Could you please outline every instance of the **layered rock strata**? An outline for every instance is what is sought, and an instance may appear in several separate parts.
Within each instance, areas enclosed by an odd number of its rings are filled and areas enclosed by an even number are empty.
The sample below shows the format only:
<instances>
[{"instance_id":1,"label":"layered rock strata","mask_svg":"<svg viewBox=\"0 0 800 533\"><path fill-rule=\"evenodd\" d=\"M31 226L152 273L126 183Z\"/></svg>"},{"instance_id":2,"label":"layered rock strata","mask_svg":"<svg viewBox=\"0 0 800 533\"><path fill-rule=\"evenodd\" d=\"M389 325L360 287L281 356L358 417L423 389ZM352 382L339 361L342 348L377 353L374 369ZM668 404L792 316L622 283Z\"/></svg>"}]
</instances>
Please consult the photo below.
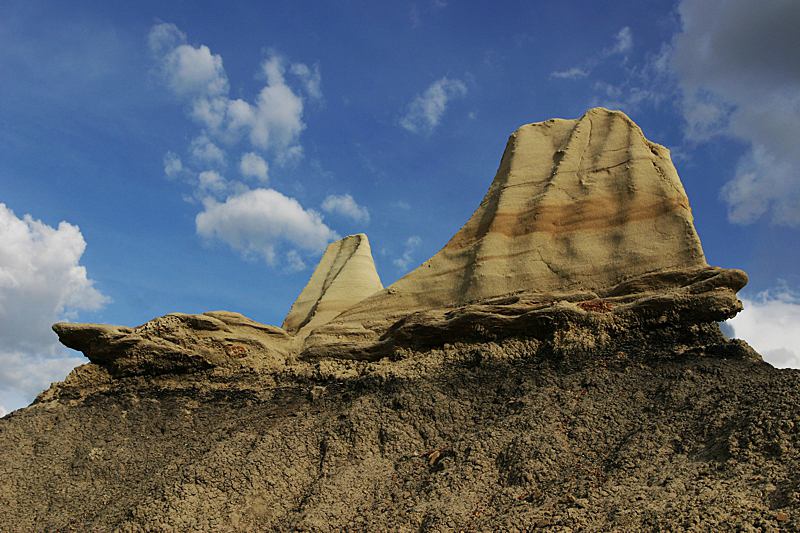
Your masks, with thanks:
<instances>
[{"instance_id":1,"label":"layered rock strata","mask_svg":"<svg viewBox=\"0 0 800 533\"><path fill-rule=\"evenodd\" d=\"M330 321L338 315L360 301L383 289L381 281L374 264L368 239L363 233L346 237L329 245L306 286L293 305L282 326L287 333L303 338L316 327Z\"/></svg>"},{"instance_id":2,"label":"layered rock strata","mask_svg":"<svg viewBox=\"0 0 800 533\"><path fill-rule=\"evenodd\" d=\"M113 326L62 324L53 326L63 343L84 353L92 362L110 366L114 375L185 371L212 366L242 364L230 355L244 352L251 358L265 357L271 367L297 356L308 359L329 357L374 360L393 355L398 349L432 347L463 339L489 340L518 335L536 340L546 350L606 353L653 332L694 327L706 336L690 341L705 348L726 343L715 323L734 316L742 307L735 294L748 282L744 272L708 266L695 230L688 199L666 148L647 140L638 126L621 112L597 108L574 120L554 119L521 127L510 138L495 178L478 209L446 246L422 265L387 288L382 287L365 234L353 235L331 244L280 328L259 325L237 314L235 336L231 331L230 313L221 312L202 315L167 315L134 329ZM237 337L244 326L246 342ZM223 324L208 325L211 318Z\"/></svg>"},{"instance_id":3,"label":"layered rock strata","mask_svg":"<svg viewBox=\"0 0 800 533\"><path fill-rule=\"evenodd\" d=\"M469 310L488 299L525 292L522 300L537 304L489 304L489 322L506 324L508 315L555 312L554 302L590 301L611 294L621 298L629 288L636 287L627 299L650 298L654 294L692 294L675 273L712 277L696 233L688 199L666 148L647 140L638 126L623 113L597 108L574 120L554 119L521 127L510 137L496 176L483 201L464 227L434 256L393 285L355 305L309 335L302 352L307 356L380 357L399 340L397 332L406 328L414 313L439 310L441 314L462 306ZM740 271L723 279L738 279L725 287L729 291L713 295L724 300L725 311L706 321L729 319L740 309L735 294L747 280ZM628 322L635 308L629 303L609 315ZM704 302L692 296L700 311ZM673 273L661 277L649 275L658 272ZM671 305L665 301L661 306L666 311ZM478 315L466 313L480 322Z\"/></svg>"}]
</instances>

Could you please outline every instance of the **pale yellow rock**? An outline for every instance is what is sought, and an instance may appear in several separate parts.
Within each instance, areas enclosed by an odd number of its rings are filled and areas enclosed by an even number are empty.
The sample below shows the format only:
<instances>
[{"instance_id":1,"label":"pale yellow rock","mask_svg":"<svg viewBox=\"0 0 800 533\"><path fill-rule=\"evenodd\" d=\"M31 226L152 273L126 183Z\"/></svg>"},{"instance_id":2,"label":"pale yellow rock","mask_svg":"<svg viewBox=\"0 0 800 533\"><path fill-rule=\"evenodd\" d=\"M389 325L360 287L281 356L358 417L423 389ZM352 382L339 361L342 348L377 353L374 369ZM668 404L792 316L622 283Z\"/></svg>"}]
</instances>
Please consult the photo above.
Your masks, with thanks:
<instances>
[{"instance_id":1,"label":"pale yellow rock","mask_svg":"<svg viewBox=\"0 0 800 533\"><path fill-rule=\"evenodd\" d=\"M282 326L285 331L299 338L305 338L311 330L328 322L342 312L383 288L373 260L369 243L366 235L358 234L346 237L329 245L306 286L293 305Z\"/></svg>"},{"instance_id":2,"label":"pale yellow rock","mask_svg":"<svg viewBox=\"0 0 800 533\"><path fill-rule=\"evenodd\" d=\"M694 227L688 199L666 148L647 140L638 126L621 112L597 108L574 120L554 119L521 127L510 137L496 177L480 206L459 232L436 255L386 289L358 303L312 334L307 343L327 344L342 336L357 343L382 334L389 326L408 314L426 309L454 307L518 291L550 292L586 289L599 291L649 272L708 266Z\"/></svg>"}]
</instances>

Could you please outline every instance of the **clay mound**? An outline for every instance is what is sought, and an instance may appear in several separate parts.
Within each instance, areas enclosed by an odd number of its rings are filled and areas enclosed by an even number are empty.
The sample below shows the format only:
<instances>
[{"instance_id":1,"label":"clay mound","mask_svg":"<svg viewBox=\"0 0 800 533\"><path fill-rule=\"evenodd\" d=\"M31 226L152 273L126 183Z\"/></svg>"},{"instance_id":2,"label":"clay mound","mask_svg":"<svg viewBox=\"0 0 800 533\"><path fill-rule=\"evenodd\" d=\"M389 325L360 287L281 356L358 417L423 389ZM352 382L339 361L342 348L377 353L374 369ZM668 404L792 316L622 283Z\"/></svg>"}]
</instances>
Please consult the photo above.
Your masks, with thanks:
<instances>
[{"instance_id":1,"label":"clay mound","mask_svg":"<svg viewBox=\"0 0 800 533\"><path fill-rule=\"evenodd\" d=\"M381 290L383 286L375 267L368 239L364 233L346 237L329 245L306 286L293 305L282 326L286 332L303 338L314 328L328 322L339 314L360 301Z\"/></svg>"},{"instance_id":2,"label":"clay mound","mask_svg":"<svg viewBox=\"0 0 800 533\"><path fill-rule=\"evenodd\" d=\"M379 336L400 319L420 310L457 307L524 290L542 293L609 290L627 280L654 272L708 267L694 226L688 199L666 148L647 140L638 126L621 112L597 108L574 120L554 119L521 127L511 136L492 185L475 213L440 252L391 286L347 310L328 325L311 334L308 345L312 351L342 336L359 339Z\"/></svg>"}]
</instances>

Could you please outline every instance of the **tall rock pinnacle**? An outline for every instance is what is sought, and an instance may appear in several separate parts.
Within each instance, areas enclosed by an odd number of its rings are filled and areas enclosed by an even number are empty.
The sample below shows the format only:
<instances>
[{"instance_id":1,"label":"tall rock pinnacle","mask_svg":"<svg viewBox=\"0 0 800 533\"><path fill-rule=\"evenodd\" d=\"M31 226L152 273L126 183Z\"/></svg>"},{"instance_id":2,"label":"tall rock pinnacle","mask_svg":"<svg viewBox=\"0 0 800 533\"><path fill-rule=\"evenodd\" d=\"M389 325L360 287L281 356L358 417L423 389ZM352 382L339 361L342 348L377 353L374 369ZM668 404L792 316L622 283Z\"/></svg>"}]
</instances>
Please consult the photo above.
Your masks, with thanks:
<instances>
[{"instance_id":1,"label":"tall rock pinnacle","mask_svg":"<svg viewBox=\"0 0 800 533\"><path fill-rule=\"evenodd\" d=\"M475 213L442 250L397 282L346 311L333 322L335 328L380 330L411 312L433 308L454 307L520 291L546 292L585 289L596 291L612 287L628 279L652 272L708 266L697 235L687 197L666 148L647 140L638 126L623 113L596 107L575 120L554 119L521 127L510 138L493 183Z\"/></svg>"}]
</instances>

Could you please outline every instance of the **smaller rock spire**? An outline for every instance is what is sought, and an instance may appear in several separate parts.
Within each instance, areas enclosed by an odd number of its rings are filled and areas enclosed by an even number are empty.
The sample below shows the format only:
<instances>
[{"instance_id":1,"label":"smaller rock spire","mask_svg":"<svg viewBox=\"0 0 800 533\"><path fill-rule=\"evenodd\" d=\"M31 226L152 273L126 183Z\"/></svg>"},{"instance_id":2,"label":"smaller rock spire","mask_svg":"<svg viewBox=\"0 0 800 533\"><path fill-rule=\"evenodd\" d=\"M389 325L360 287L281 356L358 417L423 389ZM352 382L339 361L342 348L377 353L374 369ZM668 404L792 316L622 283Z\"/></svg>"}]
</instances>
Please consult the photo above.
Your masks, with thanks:
<instances>
[{"instance_id":1,"label":"smaller rock spire","mask_svg":"<svg viewBox=\"0 0 800 533\"><path fill-rule=\"evenodd\" d=\"M345 310L371 295L383 289L382 284L374 264L368 239L364 233L348 236L329 245L306 286L295 301L282 326L285 331L303 339L314 328L326 323Z\"/></svg>"}]
</instances>

